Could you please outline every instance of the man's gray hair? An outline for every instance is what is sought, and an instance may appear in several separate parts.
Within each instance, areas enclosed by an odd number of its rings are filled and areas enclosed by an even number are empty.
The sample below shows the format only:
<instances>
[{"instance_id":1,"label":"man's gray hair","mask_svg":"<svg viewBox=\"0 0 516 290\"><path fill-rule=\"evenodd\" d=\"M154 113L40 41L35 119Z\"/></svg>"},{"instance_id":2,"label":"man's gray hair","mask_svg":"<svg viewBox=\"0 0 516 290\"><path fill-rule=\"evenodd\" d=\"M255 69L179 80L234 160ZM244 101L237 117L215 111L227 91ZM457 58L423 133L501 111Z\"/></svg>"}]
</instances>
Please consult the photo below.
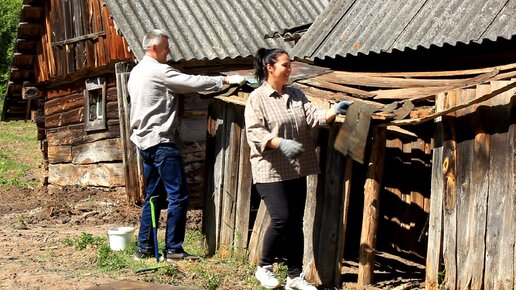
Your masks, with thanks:
<instances>
[{"instance_id":1,"label":"man's gray hair","mask_svg":"<svg viewBox=\"0 0 516 290\"><path fill-rule=\"evenodd\" d=\"M166 32L160 29L155 29L148 32L147 33L143 39L142 44L142 46L145 51L149 50L152 46L153 45L158 45L162 39L162 38L166 38L168 39L169 37Z\"/></svg>"}]
</instances>

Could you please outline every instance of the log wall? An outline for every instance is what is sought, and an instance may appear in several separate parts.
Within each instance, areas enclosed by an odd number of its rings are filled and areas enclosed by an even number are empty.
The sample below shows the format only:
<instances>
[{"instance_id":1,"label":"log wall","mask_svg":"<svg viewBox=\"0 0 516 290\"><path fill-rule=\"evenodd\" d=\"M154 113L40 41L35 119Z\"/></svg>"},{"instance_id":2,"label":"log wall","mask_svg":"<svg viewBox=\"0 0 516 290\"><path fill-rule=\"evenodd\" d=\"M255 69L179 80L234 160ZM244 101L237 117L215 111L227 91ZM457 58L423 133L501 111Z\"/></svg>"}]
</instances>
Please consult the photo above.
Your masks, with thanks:
<instances>
[{"instance_id":1,"label":"log wall","mask_svg":"<svg viewBox=\"0 0 516 290\"><path fill-rule=\"evenodd\" d=\"M108 79L106 102L107 129L91 132L86 132L84 122L84 82L78 82L64 89L49 91L44 106L45 119L44 124L46 138L43 142L45 149L45 158L48 165L48 181L49 185L66 186L72 186L76 185L83 186L118 187L124 186L124 177L122 165L122 155L118 115L116 111L117 105L117 93L113 77Z\"/></svg>"}]
</instances>

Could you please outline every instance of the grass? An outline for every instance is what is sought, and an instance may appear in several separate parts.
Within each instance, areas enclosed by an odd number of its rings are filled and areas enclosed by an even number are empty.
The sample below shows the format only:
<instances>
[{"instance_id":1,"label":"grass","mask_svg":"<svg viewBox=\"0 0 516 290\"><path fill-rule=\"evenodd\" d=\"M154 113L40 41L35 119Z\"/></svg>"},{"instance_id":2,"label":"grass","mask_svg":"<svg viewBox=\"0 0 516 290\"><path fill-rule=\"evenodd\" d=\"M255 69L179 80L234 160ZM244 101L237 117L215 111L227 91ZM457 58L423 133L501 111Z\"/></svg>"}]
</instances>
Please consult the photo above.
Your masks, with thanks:
<instances>
[{"instance_id":1,"label":"grass","mask_svg":"<svg viewBox=\"0 0 516 290\"><path fill-rule=\"evenodd\" d=\"M0 122L0 185L30 187L34 187L38 184L39 180L31 177L30 171L36 171L41 167L42 161L42 155L39 149L39 142L37 139L37 129L35 124L30 122ZM24 148L24 154L19 154L20 148Z\"/></svg>"},{"instance_id":2,"label":"grass","mask_svg":"<svg viewBox=\"0 0 516 290\"><path fill-rule=\"evenodd\" d=\"M197 261L178 261L174 263L157 263L154 258L138 261L133 259L136 246L136 242L130 245L124 251L112 251L109 246L109 240L104 237L97 237L87 233L82 233L80 237L66 238L62 242L69 247L73 247L75 251L96 251L97 258L94 267L100 272L108 273L118 276L132 272L137 278L147 282L154 283L185 286L211 290L220 289L261 289L254 277L254 266L250 265L245 257L234 253L224 258L217 255L207 258L202 258ZM185 240L185 250L193 254L205 257L206 253L204 238L200 230L187 230ZM159 266L157 269L136 274L137 269ZM160 252L163 252L164 239L160 237ZM282 269L286 272L286 268Z\"/></svg>"}]
</instances>

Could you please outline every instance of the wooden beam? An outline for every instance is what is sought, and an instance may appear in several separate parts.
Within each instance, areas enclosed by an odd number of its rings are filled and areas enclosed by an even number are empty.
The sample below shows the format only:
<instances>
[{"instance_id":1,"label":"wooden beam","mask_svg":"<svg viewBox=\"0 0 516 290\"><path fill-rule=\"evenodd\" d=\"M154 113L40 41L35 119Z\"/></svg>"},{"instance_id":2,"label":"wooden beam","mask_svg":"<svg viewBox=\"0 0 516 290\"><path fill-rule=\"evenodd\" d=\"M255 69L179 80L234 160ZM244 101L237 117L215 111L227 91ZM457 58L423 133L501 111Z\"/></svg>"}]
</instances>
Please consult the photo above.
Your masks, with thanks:
<instances>
[{"instance_id":1,"label":"wooden beam","mask_svg":"<svg viewBox=\"0 0 516 290\"><path fill-rule=\"evenodd\" d=\"M327 78L316 77L316 78L302 80L297 82L299 83L311 86L318 88L323 88L321 89L336 91L344 93L349 94L358 98L363 99L369 99L373 98L376 94L375 93L362 90L333 83L329 82Z\"/></svg>"},{"instance_id":2,"label":"wooden beam","mask_svg":"<svg viewBox=\"0 0 516 290\"><path fill-rule=\"evenodd\" d=\"M390 122L389 124L394 125L413 125L422 123L436 118L456 111L470 106L476 104L486 101L500 94L508 91L516 87L516 81L509 84L490 93L469 101L465 103L453 106L447 109L442 110L435 113L422 118L418 118L402 120L395 120Z\"/></svg>"},{"instance_id":3,"label":"wooden beam","mask_svg":"<svg viewBox=\"0 0 516 290\"><path fill-rule=\"evenodd\" d=\"M72 38L59 41L52 42L51 45L54 46L61 46L78 42L85 40L94 40L101 36L105 36L106 33L103 31L99 31L101 32L97 32L79 36L77 37Z\"/></svg>"},{"instance_id":4,"label":"wooden beam","mask_svg":"<svg viewBox=\"0 0 516 290\"><path fill-rule=\"evenodd\" d=\"M337 72L333 72L328 74L317 77L314 79L335 83L352 85L373 87L388 88L404 88L419 87L442 86L447 86L452 85L463 80L464 79L410 79L395 77L373 76L365 75L361 73Z\"/></svg>"},{"instance_id":5,"label":"wooden beam","mask_svg":"<svg viewBox=\"0 0 516 290\"><path fill-rule=\"evenodd\" d=\"M376 95L373 99L402 99L419 100L434 96L439 93L443 92L457 89L476 85L482 83L491 79L496 76L499 72L499 70L496 70L457 82L452 85L447 86L431 87L427 87L409 88L401 89L383 90L373 91Z\"/></svg>"},{"instance_id":6,"label":"wooden beam","mask_svg":"<svg viewBox=\"0 0 516 290\"><path fill-rule=\"evenodd\" d=\"M462 70L446 71L441 71L419 72L364 72L359 74L370 76L393 77L435 77L458 76L475 75L490 72L494 70L505 71L511 70L516 68L516 63L514 63L505 65L475 69ZM351 72L341 72L344 73L353 73Z\"/></svg>"},{"instance_id":7,"label":"wooden beam","mask_svg":"<svg viewBox=\"0 0 516 290\"><path fill-rule=\"evenodd\" d=\"M375 262L376 246L376 242L379 214L381 184L382 182L386 143L386 127L376 126L373 130L373 137L366 181L364 187L364 203L362 229L360 242L359 257L358 283L360 287L365 287L373 282L373 275Z\"/></svg>"}]
</instances>

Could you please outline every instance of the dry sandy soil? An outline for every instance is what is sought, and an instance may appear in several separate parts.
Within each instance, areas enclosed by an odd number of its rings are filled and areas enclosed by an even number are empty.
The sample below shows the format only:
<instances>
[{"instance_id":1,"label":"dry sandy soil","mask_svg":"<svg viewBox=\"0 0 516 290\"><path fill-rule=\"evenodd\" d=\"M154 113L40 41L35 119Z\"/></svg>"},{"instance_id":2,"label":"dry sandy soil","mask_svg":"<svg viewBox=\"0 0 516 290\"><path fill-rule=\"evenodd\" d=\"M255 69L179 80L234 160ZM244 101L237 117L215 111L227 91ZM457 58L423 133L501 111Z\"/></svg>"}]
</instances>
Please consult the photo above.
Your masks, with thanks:
<instances>
[{"instance_id":1,"label":"dry sandy soil","mask_svg":"<svg viewBox=\"0 0 516 290\"><path fill-rule=\"evenodd\" d=\"M119 226L137 226L140 212L138 207L128 205L124 193L110 192L91 189L71 189L51 191L37 190L26 188L0 189L0 246L3 252L0 256L0 289L84 289L125 279L142 280L130 270L117 271L116 273L105 273L95 270L96 250L80 251L65 243L66 238L76 239L86 232L96 237L101 236L107 237L107 229ZM369 289L421 289L425 286L421 279L402 278L398 275L382 281ZM201 218L199 211L189 212L189 227L199 227ZM348 261L345 266L350 273L356 273L357 266ZM360 289L353 283L345 283L343 289ZM412 265L410 270L425 271L417 265ZM383 257L395 262L393 257Z\"/></svg>"},{"instance_id":2,"label":"dry sandy soil","mask_svg":"<svg viewBox=\"0 0 516 290\"><path fill-rule=\"evenodd\" d=\"M124 225L137 225L139 209L127 205L123 194L113 193L91 190L78 190L56 191L51 193L41 190L35 190L19 188L4 189L0 193L1 200L0 207L0 245L3 252L0 256L0 289L82 289L124 278L131 278L132 272L128 272L126 277L111 277L107 274L100 273L92 268L96 259L95 251L78 251L73 247L65 244L66 237L72 239L79 237L84 233L88 233L94 236L107 236L107 228Z\"/></svg>"}]
</instances>

